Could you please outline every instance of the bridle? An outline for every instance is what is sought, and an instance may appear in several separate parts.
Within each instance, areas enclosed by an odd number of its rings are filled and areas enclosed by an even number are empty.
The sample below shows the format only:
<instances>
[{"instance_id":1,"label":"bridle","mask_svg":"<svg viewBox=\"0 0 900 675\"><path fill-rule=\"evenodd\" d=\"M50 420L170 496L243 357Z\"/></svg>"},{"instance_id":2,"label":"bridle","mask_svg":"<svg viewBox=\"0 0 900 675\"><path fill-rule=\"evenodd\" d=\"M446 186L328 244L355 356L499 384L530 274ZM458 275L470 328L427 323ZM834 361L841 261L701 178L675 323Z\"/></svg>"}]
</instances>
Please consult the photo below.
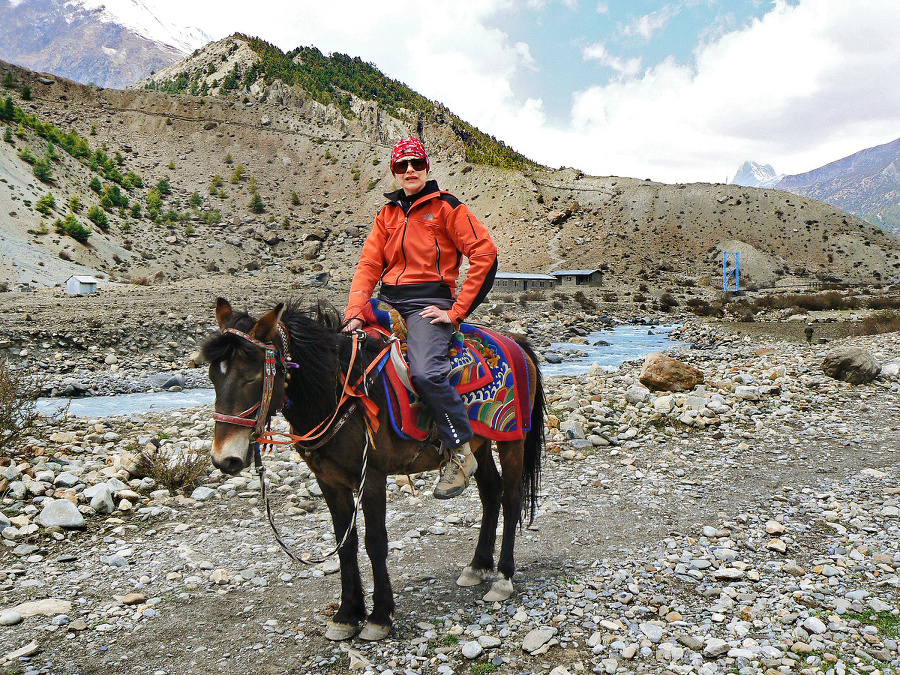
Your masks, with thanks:
<instances>
[{"instance_id":1,"label":"bridle","mask_svg":"<svg viewBox=\"0 0 900 675\"><path fill-rule=\"evenodd\" d=\"M300 367L291 360L289 347L290 339L286 328L280 321L277 326L277 332L281 341L280 360L279 365L279 351L273 343L263 343L250 335L234 328L227 328L223 332L237 335L252 344L263 349L265 354L265 360L263 374L263 390L260 402L248 409L236 415L230 415L214 412L213 417L215 421L239 426L254 427L251 436L251 443L255 442L260 436L265 434L270 415L269 410L274 389L275 378L278 366L285 370L289 367L295 368ZM280 404L273 412L280 410L282 406ZM255 411L256 415L252 416Z\"/></svg>"},{"instance_id":2,"label":"bridle","mask_svg":"<svg viewBox=\"0 0 900 675\"><path fill-rule=\"evenodd\" d=\"M234 334L264 350L263 390L260 401L250 408L236 415L213 412L213 419L217 422L253 428L249 441L253 456L254 468L259 477L262 498L265 503L268 520L277 542L290 558L304 564L319 564L339 551L355 527L366 478L369 446L374 447L374 436L379 427L378 406L368 396L369 385L387 361L386 357L396 338L382 330L375 331L387 339L387 344L363 371L356 383L351 385L350 379L359 351L359 345L370 335L364 330L353 331L351 355L346 374L341 373L342 392L333 414L304 435L284 432L271 432L270 427L270 411L278 366L286 373L288 367L299 368L298 364L291 360L290 337L285 325L279 321L276 328L281 344L281 351L272 343L263 343L250 335L234 328L226 328L223 332ZM308 554L302 557L295 554L283 540L275 524L268 495L261 446L296 444L301 454L324 446L350 418L357 407L361 407L366 426L366 442L363 449L361 475L352 518L341 540L332 551L319 559L312 559ZM352 398L351 403L339 418L340 409ZM283 401L272 413L277 412L283 407Z\"/></svg>"}]
</instances>

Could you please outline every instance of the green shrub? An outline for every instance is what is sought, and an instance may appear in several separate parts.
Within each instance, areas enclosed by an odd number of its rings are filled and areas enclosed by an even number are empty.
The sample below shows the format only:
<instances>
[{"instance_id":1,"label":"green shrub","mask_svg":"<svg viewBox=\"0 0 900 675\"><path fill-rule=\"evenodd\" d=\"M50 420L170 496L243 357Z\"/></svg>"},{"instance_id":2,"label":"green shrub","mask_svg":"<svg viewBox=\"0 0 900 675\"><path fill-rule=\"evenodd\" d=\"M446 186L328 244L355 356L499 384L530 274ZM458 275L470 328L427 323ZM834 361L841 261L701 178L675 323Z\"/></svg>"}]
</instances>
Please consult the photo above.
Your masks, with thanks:
<instances>
[{"instance_id":1,"label":"green shrub","mask_svg":"<svg viewBox=\"0 0 900 675\"><path fill-rule=\"evenodd\" d=\"M18 83L17 79L11 70L7 70L4 75L2 86L7 89L15 87Z\"/></svg>"},{"instance_id":2,"label":"green shrub","mask_svg":"<svg viewBox=\"0 0 900 675\"><path fill-rule=\"evenodd\" d=\"M207 224L212 224L220 222L222 218L221 213L218 209L213 209L215 210L202 212L200 216L201 221Z\"/></svg>"},{"instance_id":3,"label":"green shrub","mask_svg":"<svg viewBox=\"0 0 900 675\"><path fill-rule=\"evenodd\" d=\"M109 228L109 220L104 210L99 205L92 205L88 211L87 215L88 219L94 223L100 228L105 231Z\"/></svg>"},{"instance_id":4,"label":"green shrub","mask_svg":"<svg viewBox=\"0 0 900 675\"><path fill-rule=\"evenodd\" d=\"M231 176L230 181L233 184L237 184L241 180L242 180L246 172L246 171L242 164L238 164L235 168Z\"/></svg>"},{"instance_id":5,"label":"green shrub","mask_svg":"<svg viewBox=\"0 0 900 675\"><path fill-rule=\"evenodd\" d=\"M18 152L18 157L27 163L34 165L38 160L30 150L28 147L24 147Z\"/></svg>"},{"instance_id":6,"label":"green shrub","mask_svg":"<svg viewBox=\"0 0 900 675\"><path fill-rule=\"evenodd\" d=\"M49 193L38 199L35 206L36 210L45 215L49 215L56 205L55 200L51 193Z\"/></svg>"},{"instance_id":7,"label":"green shrub","mask_svg":"<svg viewBox=\"0 0 900 675\"><path fill-rule=\"evenodd\" d=\"M80 213L83 208L83 204L77 195L73 195L69 201L69 207L72 212L76 213Z\"/></svg>"},{"instance_id":8,"label":"green shrub","mask_svg":"<svg viewBox=\"0 0 900 675\"><path fill-rule=\"evenodd\" d=\"M172 192L170 185L167 179L164 178L159 180L156 186L157 191L162 195L170 195Z\"/></svg>"},{"instance_id":9,"label":"green shrub","mask_svg":"<svg viewBox=\"0 0 900 675\"><path fill-rule=\"evenodd\" d=\"M202 198L199 193L196 191L190 195L189 202L191 206L197 207L201 206L203 202Z\"/></svg>"},{"instance_id":10,"label":"green shrub","mask_svg":"<svg viewBox=\"0 0 900 675\"><path fill-rule=\"evenodd\" d=\"M59 234L69 236L81 243L85 244L91 235L90 229L78 221L73 214L69 214L63 219L57 219L54 223L55 231Z\"/></svg>"},{"instance_id":11,"label":"green shrub","mask_svg":"<svg viewBox=\"0 0 900 675\"><path fill-rule=\"evenodd\" d=\"M7 126L4 130L3 137L4 142L10 144L14 144L14 141L11 127Z\"/></svg>"},{"instance_id":12,"label":"green shrub","mask_svg":"<svg viewBox=\"0 0 900 675\"><path fill-rule=\"evenodd\" d=\"M139 202L135 201L132 205L130 211L130 215L134 218L138 219L141 218L141 206Z\"/></svg>"},{"instance_id":13,"label":"green shrub","mask_svg":"<svg viewBox=\"0 0 900 675\"><path fill-rule=\"evenodd\" d=\"M291 204L292 206L296 206L300 205L300 200L299 196L296 191L292 191L291 196Z\"/></svg>"},{"instance_id":14,"label":"green shrub","mask_svg":"<svg viewBox=\"0 0 900 675\"><path fill-rule=\"evenodd\" d=\"M148 191L146 198L146 205L149 210L158 210L161 206L162 201L161 194L157 188L153 188Z\"/></svg>"},{"instance_id":15,"label":"green shrub","mask_svg":"<svg viewBox=\"0 0 900 675\"><path fill-rule=\"evenodd\" d=\"M33 175L41 181L47 183L55 180L50 163L47 159L42 159L35 162L32 169Z\"/></svg>"},{"instance_id":16,"label":"green shrub","mask_svg":"<svg viewBox=\"0 0 900 675\"><path fill-rule=\"evenodd\" d=\"M97 176L93 176L90 182L88 187L93 191L99 194L103 191L103 186L100 180Z\"/></svg>"}]
</instances>

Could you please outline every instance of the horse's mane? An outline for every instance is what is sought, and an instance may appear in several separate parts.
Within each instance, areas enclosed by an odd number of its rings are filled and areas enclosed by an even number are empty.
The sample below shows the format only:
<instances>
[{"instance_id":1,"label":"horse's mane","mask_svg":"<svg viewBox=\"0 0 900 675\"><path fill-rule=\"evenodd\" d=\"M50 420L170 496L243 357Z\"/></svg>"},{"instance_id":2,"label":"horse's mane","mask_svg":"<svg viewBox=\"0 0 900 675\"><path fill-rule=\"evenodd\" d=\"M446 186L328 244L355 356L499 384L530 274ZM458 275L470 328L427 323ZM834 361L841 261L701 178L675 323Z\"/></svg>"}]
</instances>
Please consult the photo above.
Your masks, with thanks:
<instances>
[{"instance_id":1,"label":"horse's mane","mask_svg":"<svg viewBox=\"0 0 900 675\"><path fill-rule=\"evenodd\" d=\"M351 349L350 334L342 332L344 323L334 307L321 302L307 308L302 307L298 300L291 300L286 303L281 319L290 334L292 360L300 367L289 369L291 380L287 391L290 406L302 412L302 417L317 423L334 410L339 397L338 374L346 369ZM213 363L239 356L243 358L261 358L260 349L233 333L218 333L204 341L201 352L206 362ZM367 339L362 346L363 354L353 372L356 378L380 346ZM235 312L229 326L245 332L251 330L256 320L245 312Z\"/></svg>"}]
</instances>

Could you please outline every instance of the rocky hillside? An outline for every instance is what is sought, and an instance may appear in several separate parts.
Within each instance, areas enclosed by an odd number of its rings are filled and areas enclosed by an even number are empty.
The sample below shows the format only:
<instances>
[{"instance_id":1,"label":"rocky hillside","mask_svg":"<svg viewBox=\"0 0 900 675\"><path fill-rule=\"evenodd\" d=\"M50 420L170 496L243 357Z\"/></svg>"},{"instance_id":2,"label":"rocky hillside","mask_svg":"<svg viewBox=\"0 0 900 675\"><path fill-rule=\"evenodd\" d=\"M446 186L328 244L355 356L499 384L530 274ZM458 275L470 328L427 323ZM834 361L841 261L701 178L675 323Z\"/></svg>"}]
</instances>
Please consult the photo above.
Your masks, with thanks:
<instances>
[{"instance_id":1,"label":"rocky hillside","mask_svg":"<svg viewBox=\"0 0 900 675\"><path fill-rule=\"evenodd\" d=\"M433 156L433 178L467 202L489 225L501 249L501 270L519 272L604 267L608 286L647 284L660 291L670 285L714 289L721 286L721 250L741 250L742 274L764 284L815 276L865 282L892 280L900 266L900 240L822 202L777 191L711 184L668 185L620 177L589 177L573 169L552 170L534 165L490 137L471 131L438 106L413 109L373 101L332 86L328 103L319 101L289 73L290 85L258 63L253 41L235 35L158 74L155 89L114 90L93 88L0 63L7 118L0 122L0 247L0 280L9 286L61 284L71 273L92 271L115 281L178 279L259 268L293 270L299 283L314 279L340 285L348 282L373 215L394 185L386 164L390 145L401 136L421 134ZM205 96L167 93L167 87L191 91L200 73L211 75ZM223 89L221 80L237 71L241 75ZM299 51L292 59L293 64L316 55Z\"/></svg>"},{"instance_id":2,"label":"rocky hillside","mask_svg":"<svg viewBox=\"0 0 900 675\"><path fill-rule=\"evenodd\" d=\"M81 82L107 87L125 87L178 60L210 40L197 29L181 29L161 22L146 4L135 0L117 7L130 16L115 16L103 4L89 0L21 0L17 2L0 2L0 58L39 71L46 71Z\"/></svg>"}]
</instances>

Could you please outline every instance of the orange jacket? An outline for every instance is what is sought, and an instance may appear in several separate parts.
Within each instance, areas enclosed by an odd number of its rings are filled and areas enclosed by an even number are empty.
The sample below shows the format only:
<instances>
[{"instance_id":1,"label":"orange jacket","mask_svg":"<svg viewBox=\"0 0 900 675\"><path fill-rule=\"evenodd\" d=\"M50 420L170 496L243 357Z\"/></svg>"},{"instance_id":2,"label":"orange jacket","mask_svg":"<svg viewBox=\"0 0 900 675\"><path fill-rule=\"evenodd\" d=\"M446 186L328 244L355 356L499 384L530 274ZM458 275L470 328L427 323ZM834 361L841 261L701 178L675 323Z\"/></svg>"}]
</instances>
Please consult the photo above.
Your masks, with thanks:
<instances>
[{"instance_id":1,"label":"orange jacket","mask_svg":"<svg viewBox=\"0 0 900 675\"><path fill-rule=\"evenodd\" d=\"M385 195L390 200L376 216L374 225L363 247L351 287L345 319L358 317L364 304L369 300L379 279L387 285L400 286L441 282L454 294L462 256L467 256L470 264L466 278L448 314L455 324L466 317L490 290L496 269L497 249L486 228L465 205L450 193L439 189L435 181L429 180L417 200L405 211L399 200L404 194L402 190Z\"/></svg>"}]
</instances>

